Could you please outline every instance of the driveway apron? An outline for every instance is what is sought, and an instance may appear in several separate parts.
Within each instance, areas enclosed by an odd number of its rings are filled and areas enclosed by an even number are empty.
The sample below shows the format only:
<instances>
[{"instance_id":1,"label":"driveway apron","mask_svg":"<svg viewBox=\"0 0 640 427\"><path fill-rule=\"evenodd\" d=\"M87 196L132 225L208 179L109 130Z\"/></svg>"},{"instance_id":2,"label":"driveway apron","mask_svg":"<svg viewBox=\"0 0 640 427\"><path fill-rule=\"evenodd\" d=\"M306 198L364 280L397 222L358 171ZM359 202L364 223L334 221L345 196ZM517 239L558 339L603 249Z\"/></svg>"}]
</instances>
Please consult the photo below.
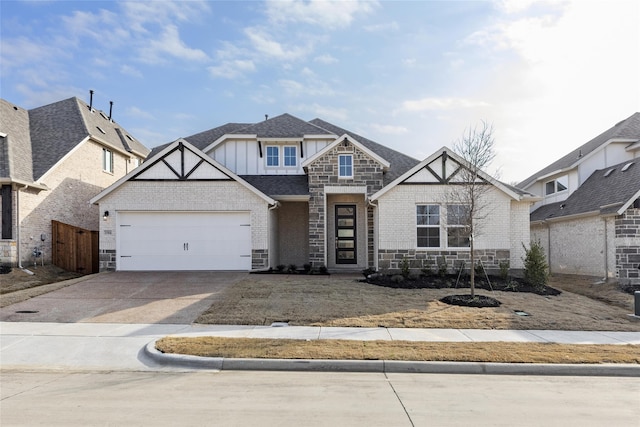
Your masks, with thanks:
<instances>
[{"instance_id":1,"label":"driveway apron","mask_svg":"<svg viewBox=\"0 0 640 427\"><path fill-rule=\"evenodd\" d=\"M83 322L100 323L148 323L183 324L192 323L204 311L231 285L247 277L247 273L237 272L111 272L100 274L78 283L1 309L0 321L52 322L67 323Z\"/></svg>"}]
</instances>

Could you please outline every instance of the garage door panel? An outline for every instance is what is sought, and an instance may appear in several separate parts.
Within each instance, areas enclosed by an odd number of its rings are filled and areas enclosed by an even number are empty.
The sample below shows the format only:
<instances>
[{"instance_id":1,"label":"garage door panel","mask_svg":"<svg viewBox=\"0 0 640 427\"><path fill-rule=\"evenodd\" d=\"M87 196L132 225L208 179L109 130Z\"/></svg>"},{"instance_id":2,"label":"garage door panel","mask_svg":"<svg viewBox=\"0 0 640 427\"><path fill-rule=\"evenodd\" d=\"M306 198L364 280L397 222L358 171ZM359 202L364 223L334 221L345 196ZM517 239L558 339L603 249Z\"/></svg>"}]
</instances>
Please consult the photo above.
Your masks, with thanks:
<instances>
[{"instance_id":1,"label":"garage door panel","mask_svg":"<svg viewBox=\"0 0 640 427\"><path fill-rule=\"evenodd\" d=\"M123 270L249 270L251 266L251 233L249 212L119 212L118 217L120 225L118 239L118 269Z\"/></svg>"}]
</instances>

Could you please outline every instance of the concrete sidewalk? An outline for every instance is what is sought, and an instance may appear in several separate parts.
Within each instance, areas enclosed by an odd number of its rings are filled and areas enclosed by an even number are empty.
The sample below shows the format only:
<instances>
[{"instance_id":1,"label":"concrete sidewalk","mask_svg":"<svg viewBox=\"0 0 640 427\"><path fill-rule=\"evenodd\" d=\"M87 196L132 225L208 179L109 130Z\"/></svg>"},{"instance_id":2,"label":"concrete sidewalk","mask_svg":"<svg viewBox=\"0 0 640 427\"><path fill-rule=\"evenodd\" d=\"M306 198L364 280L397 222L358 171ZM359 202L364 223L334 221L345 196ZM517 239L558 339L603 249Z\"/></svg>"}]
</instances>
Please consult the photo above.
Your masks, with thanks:
<instances>
[{"instance_id":1,"label":"concrete sidewalk","mask_svg":"<svg viewBox=\"0 0 640 427\"><path fill-rule=\"evenodd\" d=\"M4 369L134 370L237 369L372 371L419 372L444 372L485 373L541 373L544 367L546 373L573 375L627 375L640 376L640 365L553 365L497 364L463 364L368 361L312 361L226 360L224 367L222 359L167 355L154 351L153 342L167 335L185 336L204 335L227 337L308 339L395 340L445 342L530 342L580 344L640 344L640 332L566 331L542 330L490 330L378 328L301 327L280 325L260 326L166 324L64 323L18 322L0 322L0 366ZM559 366L568 368L559 370Z\"/></svg>"}]
</instances>

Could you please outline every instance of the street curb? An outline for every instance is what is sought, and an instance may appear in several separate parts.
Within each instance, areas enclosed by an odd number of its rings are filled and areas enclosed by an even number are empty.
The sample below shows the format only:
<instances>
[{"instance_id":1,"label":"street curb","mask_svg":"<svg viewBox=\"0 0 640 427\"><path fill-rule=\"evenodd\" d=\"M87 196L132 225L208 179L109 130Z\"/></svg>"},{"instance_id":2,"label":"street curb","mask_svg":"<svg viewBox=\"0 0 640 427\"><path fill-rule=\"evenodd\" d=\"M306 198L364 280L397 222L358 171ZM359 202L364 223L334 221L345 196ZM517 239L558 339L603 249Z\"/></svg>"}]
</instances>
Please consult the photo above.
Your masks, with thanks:
<instances>
[{"instance_id":1,"label":"street curb","mask_svg":"<svg viewBox=\"0 0 640 427\"><path fill-rule=\"evenodd\" d=\"M518 363L460 362L398 361L374 360L319 360L297 359L261 359L204 357L161 352L155 348L155 340L145 345L144 354L161 366L170 366L195 369L220 370L298 371L315 372L350 372L460 374L513 375L576 376L640 377L640 365L622 364L540 364Z\"/></svg>"}]
</instances>

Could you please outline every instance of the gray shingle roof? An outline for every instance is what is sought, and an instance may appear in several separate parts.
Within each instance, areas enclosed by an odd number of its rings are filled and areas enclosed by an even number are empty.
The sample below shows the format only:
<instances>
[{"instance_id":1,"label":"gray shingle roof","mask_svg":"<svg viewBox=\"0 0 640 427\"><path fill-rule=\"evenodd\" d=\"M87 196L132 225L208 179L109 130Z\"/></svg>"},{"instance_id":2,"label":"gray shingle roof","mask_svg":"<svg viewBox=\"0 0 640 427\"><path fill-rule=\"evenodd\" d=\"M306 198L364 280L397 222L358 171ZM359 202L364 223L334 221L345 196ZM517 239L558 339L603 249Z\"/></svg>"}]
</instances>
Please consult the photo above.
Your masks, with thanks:
<instances>
[{"instance_id":1,"label":"gray shingle roof","mask_svg":"<svg viewBox=\"0 0 640 427\"><path fill-rule=\"evenodd\" d=\"M640 140L640 113L635 113L628 118L620 122L596 137L534 174L518 184L518 187L525 188L533 183L539 178L553 172L570 167L575 164L583 157L597 149L608 141L613 139L617 139L637 141Z\"/></svg>"},{"instance_id":2,"label":"gray shingle roof","mask_svg":"<svg viewBox=\"0 0 640 427\"><path fill-rule=\"evenodd\" d=\"M327 134L326 129L323 129L309 122L304 121L289 114L282 114L282 115L260 122L238 130L233 133L246 134L256 134L258 138L301 138L305 135L318 135Z\"/></svg>"},{"instance_id":3,"label":"gray shingle roof","mask_svg":"<svg viewBox=\"0 0 640 427\"><path fill-rule=\"evenodd\" d=\"M418 164L420 161L390 148L370 140L350 131L344 129L317 118L309 122L324 129L338 136L348 134L364 145L368 149L372 151L389 162L390 166L384 177L384 185L388 184Z\"/></svg>"},{"instance_id":4,"label":"gray shingle roof","mask_svg":"<svg viewBox=\"0 0 640 427\"><path fill-rule=\"evenodd\" d=\"M596 171L573 193L564 201L542 206L531 213L530 221L540 221L546 219L555 218L592 212L598 212L602 214L610 214L616 212L620 207L631 199L640 189L640 158L633 161L626 161L608 168ZM622 171L623 166L633 163L626 171Z\"/></svg>"},{"instance_id":5,"label":"gray shingle roof","mask_svg":"<svg viewBox=\"0 0 640 427\"><path fill-rule=\"evenodd\" d=\"M12 180L17 180L30 183L33 182L32 157L32 151L29 124L29 115L27 111L11 104L3 99L0 99L0 132L7 135L3 140L0 149L0 178Z\"/></svg>"},{"instance_id":6,"label":"gray shingle roof","mask_svg":"<svg viewBox=\"0 0 640 427\"><path fill-rule=\"evenodd\" d=\"M239 176L251 185L270 197L290 195L309 195L308 183L308 179L307 175L244 175Z\"/></svg>"}]
</instances>

